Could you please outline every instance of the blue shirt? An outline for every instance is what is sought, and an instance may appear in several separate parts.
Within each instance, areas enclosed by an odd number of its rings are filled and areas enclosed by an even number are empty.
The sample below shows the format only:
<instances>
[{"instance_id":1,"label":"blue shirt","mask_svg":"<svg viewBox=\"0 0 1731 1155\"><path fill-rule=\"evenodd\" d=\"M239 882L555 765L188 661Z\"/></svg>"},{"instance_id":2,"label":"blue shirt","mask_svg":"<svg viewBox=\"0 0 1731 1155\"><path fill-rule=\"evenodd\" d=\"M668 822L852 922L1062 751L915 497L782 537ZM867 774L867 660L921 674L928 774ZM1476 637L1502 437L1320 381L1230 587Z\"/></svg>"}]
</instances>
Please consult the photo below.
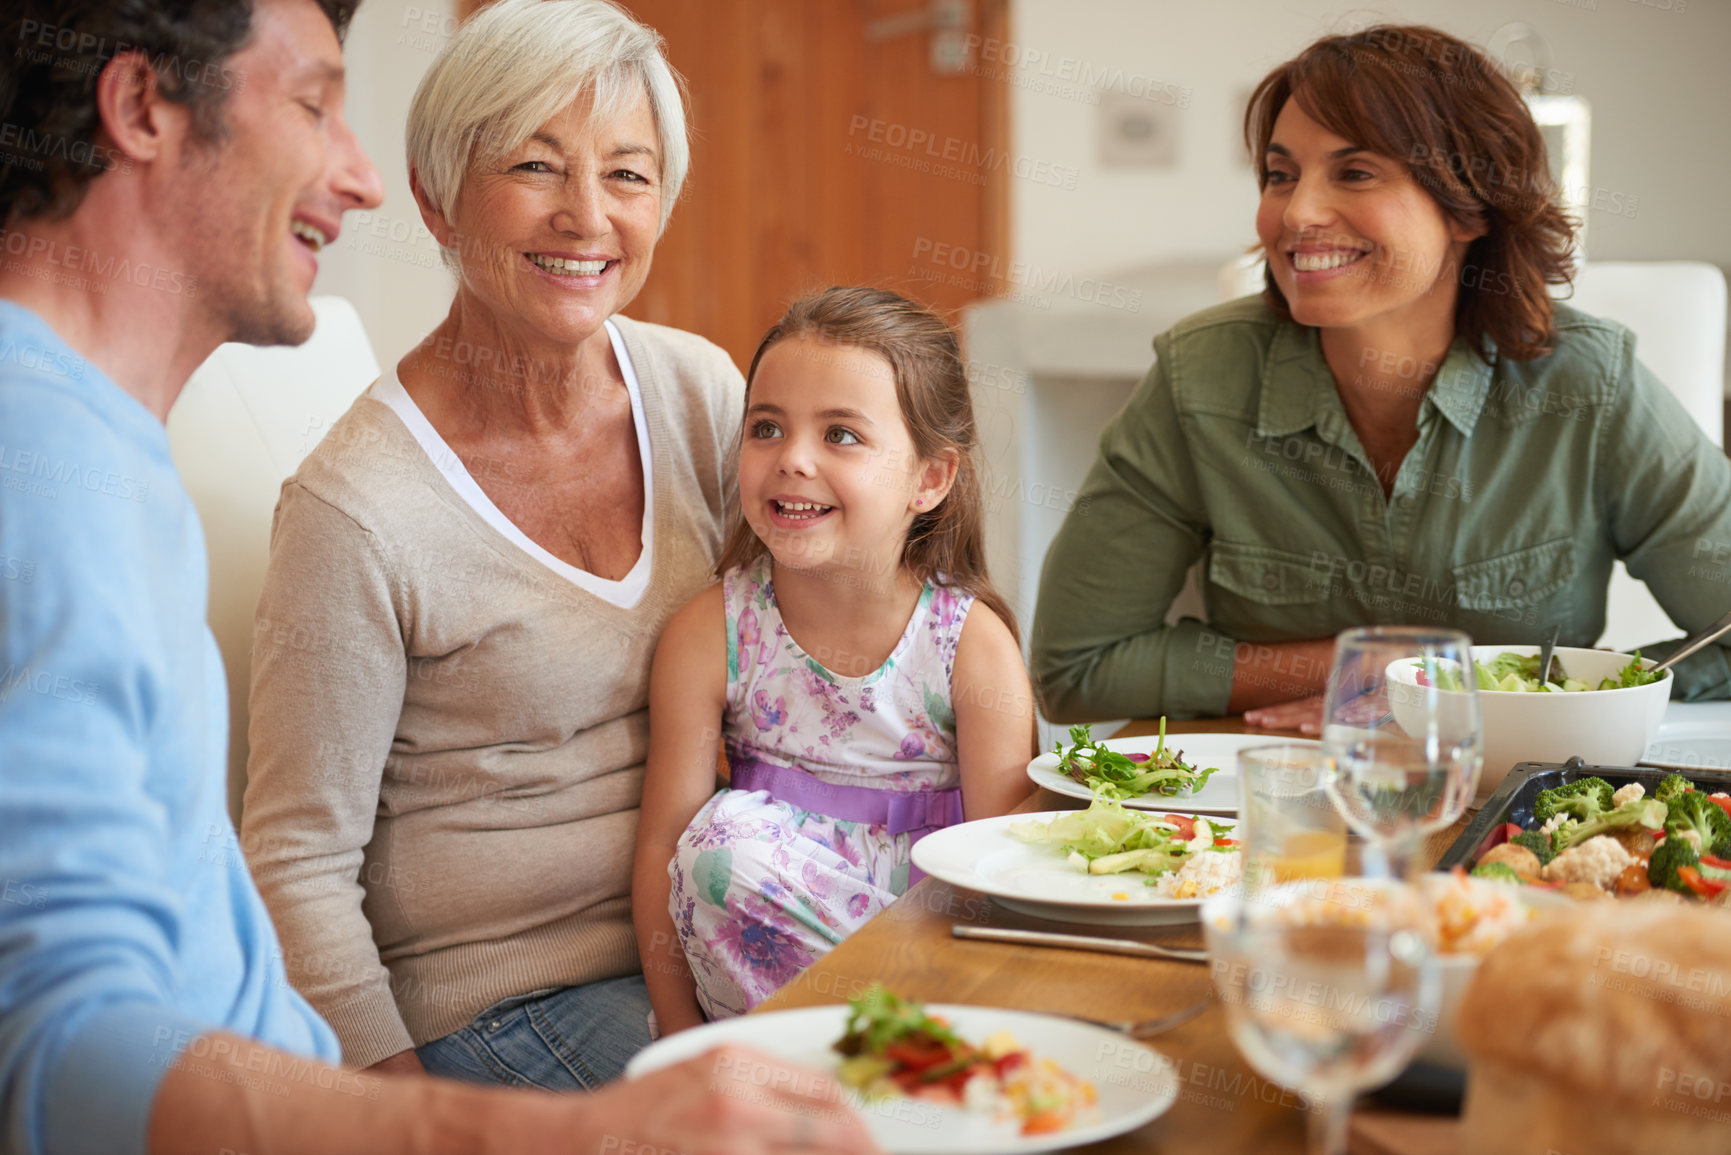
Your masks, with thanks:
<instances>
[{"instance_id":1,"label":"blue shirt","mask_svg":"<svg viewBox=\"0 0 1731 1155\"><path fill-rule=\"evenodd\" d=\"M121 1155L142 1151L158 1082L182 1049L202 1034L221 1029L332 1062L339 1056L334 1034L287 982L277 938L245 865L226 806L227 702L221 658L206 622L207 562L201 526L172 462L166 430L152 414L61 341L34 313L0 300L0 1152Z\"/></svg>"}]
</instances>

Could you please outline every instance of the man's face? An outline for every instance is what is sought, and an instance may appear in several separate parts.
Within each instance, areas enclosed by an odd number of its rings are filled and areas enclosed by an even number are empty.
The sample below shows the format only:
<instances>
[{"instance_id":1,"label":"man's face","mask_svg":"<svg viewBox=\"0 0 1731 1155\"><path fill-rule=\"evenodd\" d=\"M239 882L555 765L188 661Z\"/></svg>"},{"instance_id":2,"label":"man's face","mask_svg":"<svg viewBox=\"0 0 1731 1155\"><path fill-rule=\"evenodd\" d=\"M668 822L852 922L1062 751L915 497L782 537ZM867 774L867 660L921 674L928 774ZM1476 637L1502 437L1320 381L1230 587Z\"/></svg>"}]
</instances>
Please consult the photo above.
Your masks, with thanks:
<instances>
[{"instance_id":1,"label":"man's face","mask_svg":"<svg viewBox=\"0 0 1731 1155\"><path fill-rule=\"evenodd\" d=\"M170 180L173 202L164 211L178 223L177 240L186 273L198 280L198 295L217 320L223 339L261 345L302 343L312 334L315 317L306 300L317 271L317 251L335 240L345 210L376 207L383 198L380 178L343 117L344 73L340 44L328 19L313 0L257 0L248 44L224 62L220 75L209 69L198 76L230 88L223 110L224 138L191 146Z\"/></svg>"}]
</instances>

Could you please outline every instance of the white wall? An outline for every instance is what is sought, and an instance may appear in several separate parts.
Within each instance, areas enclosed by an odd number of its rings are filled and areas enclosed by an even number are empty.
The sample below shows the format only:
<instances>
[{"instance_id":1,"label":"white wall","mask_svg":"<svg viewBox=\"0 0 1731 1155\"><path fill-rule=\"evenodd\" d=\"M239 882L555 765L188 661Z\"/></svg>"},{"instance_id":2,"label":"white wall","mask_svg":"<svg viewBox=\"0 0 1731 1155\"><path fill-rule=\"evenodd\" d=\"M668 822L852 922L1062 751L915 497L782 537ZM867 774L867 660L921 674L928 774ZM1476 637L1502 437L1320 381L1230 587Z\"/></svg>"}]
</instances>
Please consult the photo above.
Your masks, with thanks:
<instances>
[{"instance_id":1,"label":"white wall","mask_svg":"<svg viewBox=\"0 0 1731 1155\"><path fill-rule=\"evenodd\" d=\"M453 282L439 261L438 248L422 225L408 186L403 134L410 100L422 76L455 27L450 0L369 0L361 5L345 43L348 115L362 144L384 177L387 198L376 212L346 214L338 241L320 255L320 270L313 293L341 295L355 303L381 365L393 365L447 313Z\"/></svg>"},{"instance_id":2,"label":"white wall","mask_svg":"<svg viewBox=\"0 0 1731 1155\"><path fill-rule=\"evenodd\" d=\"M1731 213L1723 205L1731 183L1731 151L1723 146L1723 117L1731 108L1731 71L1720 58L1731 45L1731 0L1418 0L1353 7L1240 0L1012 0L1012 41L997 45L978 66L1006 70L1012 82L1012 150L1019 158L1076 169L1075 181L1012 180L1013 256L1043 269L1079 275L1170 258L1227 254L1250 245L1256 195L1237 132L1244 96L1266 71L1321 34L1383 19L1431 23L1480 44L1513 20L1531 23L1550 42L1557 77L1592 102L1592 185L1639 201L1632 212L1590 214L1593 259L1701 259L1731 269ZM408 192L402 130L413 89L453 27L451 0L366 0L347 42L350 116L385 179L388 197L376 214L348 214L340 241L323 254L316 292L343 295L356 303L382 364L392 364L444 315L452 289ZM1172 109L1179 133L1177 166L1157 171L1107 168L1096 159L1096 107L1082 99L1076 77L1119 73L1131 86L1187 98L1188 108ZM1041 54L1038 62L1004 66L1029 51Z\"/></svg>"},{"instance_id":3,"label":"white wall","mask_svg":"<svg viewBox=\"0 0 1731 1155\"><path fill-rule=\"evenodd\" d=\"M1549 41L1555 78L1589 100L1592 114L1591 182L1625 213L1591 212L1589 246L1592 259L1699 259L1731 269L1731 213L1724 208L1731 172L1723 122L1731 107L1731 72L1723 58L1731 43L1731 4L1723 0L1421 0L1358 6L1241 0L1012 0L1014 51L1000 45L999 58L1043 54L1011 69L1014 152L1079 170L1073 191L1029 181L1012 181L1014 256L1044 268L1083 273L1131 266L1157 259L1234 252L1252 243L1256 195L1239 130L1244 99L1265 73L1321 34L1354 29L1383 20L1432 24L1481 46L1506 23L1526 21ZM1177 166L1164 170L1108 169L1097 160L1095 113L1062 77L1122 72L1130 86L1176 99L1162 84L1190 90L1188 108L1173 110L1179 133Z\"/></svg>"}]
</instances>

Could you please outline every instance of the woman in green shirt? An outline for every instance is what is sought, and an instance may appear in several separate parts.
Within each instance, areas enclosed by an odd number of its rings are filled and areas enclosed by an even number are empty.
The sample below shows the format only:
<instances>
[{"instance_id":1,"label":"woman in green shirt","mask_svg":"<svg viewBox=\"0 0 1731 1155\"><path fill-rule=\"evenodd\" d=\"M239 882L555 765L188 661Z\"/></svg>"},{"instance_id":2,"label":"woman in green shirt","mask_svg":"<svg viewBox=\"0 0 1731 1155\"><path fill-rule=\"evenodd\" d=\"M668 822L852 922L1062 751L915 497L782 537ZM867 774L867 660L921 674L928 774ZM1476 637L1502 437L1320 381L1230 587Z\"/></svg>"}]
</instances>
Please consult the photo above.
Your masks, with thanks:
<instances>
[{"instance_id":1,"label":"woman in green shirt","mask_svg":"<svg viewBox=\"0 0 1731 1155\"><path fill-rule=\"evenodd\" d=\"M1195 314L1155 340L1156 364L1102 436L1099 456L1046 559L1032 635L1033 669L1052 720L1246 712L1252 724L1315 727L1336 632L1361 623L1410 623L1458 626L1481 643L1539 643L1558 625L1565 645L1591 645L1604 628L1607 581L1615 558L1646 583L1674 621L1694 631L1731 605L1731 544L1731 464L1636 357L1628 330L1553 303L1546 286L1568 282L1573 231L1548 170L1542 138L1518 93L1474 47L1430 28L1385 26L1321 40L1265 78L1248 105L1246 130L1262 192L1255 225L1268 265L1265 293ZM1726 650L1712 646L1678 666L1677 693L1692 698L1729 696ZM1192 564L1206 553L1202 588L1210 622L1165 620Z\"/></svg>"}]
</instances>

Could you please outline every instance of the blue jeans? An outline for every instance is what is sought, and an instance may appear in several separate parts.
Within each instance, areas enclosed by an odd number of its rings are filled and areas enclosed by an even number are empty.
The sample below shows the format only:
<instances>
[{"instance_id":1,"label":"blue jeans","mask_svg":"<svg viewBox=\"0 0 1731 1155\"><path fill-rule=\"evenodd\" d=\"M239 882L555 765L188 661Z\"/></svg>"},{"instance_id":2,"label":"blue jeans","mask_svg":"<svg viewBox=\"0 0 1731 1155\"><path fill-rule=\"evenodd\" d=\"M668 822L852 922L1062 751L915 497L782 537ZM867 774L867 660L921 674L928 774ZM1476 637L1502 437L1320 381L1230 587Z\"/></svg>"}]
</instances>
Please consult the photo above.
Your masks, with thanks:
<instances>
[{"instance_id":1,"label":"blue jeans","mask_svg":"<svg viewBox=\"0 0 1731 1155\"><path fill-rule=\"evenodd\" d=\"M462 1081L562 1091L595 1089L620 1076L629 1060L651 1040L647 1021L651 1006L642 975L633 975L576 986L539 991L502 1000L480 1013L470 1025L417 1048L417 1055L429 1074Z\"/></svg>"}]
</instances>

